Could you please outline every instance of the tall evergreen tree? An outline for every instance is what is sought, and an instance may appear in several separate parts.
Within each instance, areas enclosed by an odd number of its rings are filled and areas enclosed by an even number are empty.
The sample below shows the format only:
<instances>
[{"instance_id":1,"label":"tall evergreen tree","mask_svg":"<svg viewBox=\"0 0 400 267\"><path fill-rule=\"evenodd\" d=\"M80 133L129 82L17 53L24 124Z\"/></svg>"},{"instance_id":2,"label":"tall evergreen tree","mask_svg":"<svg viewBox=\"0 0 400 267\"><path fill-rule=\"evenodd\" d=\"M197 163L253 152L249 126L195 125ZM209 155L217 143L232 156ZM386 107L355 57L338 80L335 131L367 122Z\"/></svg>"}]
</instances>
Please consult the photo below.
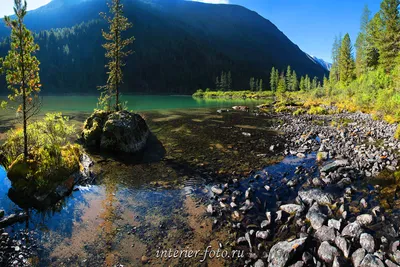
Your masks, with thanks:
<instances>
[{"instance_id":1,"label":"tall evergreen tree","mask_svg":"<svg viewBox=\"0 0 400 267\"><path fill-rule=\"evenodd\" d=\"M19 105L17 112L22 114L24 146L23 150L24 162L28 157L28 141L27 126L30 118L39 112L41 104L37 94L40 92L39 62L34 54L39 50L39 46L35 43L31 32L26 27L24 23L24 19L27 12L27 3L20 0L14 0L14 4L15 20L7 16L4 19L6 24L11 30L11 48L5 58L0 60L0 74L5 72L8 89L13 92L8 97L10 101L17 101ZM6 102L1 102L3 107L6 105Z\"/></svg>"},{"instance_id":2,"label":"tall evergreen tree","mask_svg":"<svg viewBox=\"0 0 400 267\"><path fill-rule=\"evenodd\" d=\"M227 89L227 77L225 72L223 71L222 70L220 81L220 88L222 91L226 91Z\"/></svg>"},{"instance_id":3,"label":"tall evergreen tree","mask_svg":"<svg viewBox=\"0 0 400 267\"><path fill-rule=\"evenodd\" d=\"M293 72L291 78L292 79L291 84L291 91L298 91L299 88L297 75L295 71L293 69Z\"/></svg>"},{"instance_id":4,"label":"tall evergreen tree","mask_svg":"<svg viewBox=\"0 0 400 267\"><path fill-rule=\"evenodd\" d=\"M109 59L107 66L108 70L108 77L106 85L100 87L103 91L98 103L108 109L112 109L110 101L115 98L114 110L117 111L121 109L121 105L119 100L120 92L120 86L123 81L123 74L122 69L125 65L124 58L133 53L129 50L125 51L125 48L133 43L135 37L131 37L126 39L122 39L122 33L132 27L132 24L128 22L128 20L123 14L123 5L121 4L121 0L112 0L108 4L110 14L111 12L112 18L103 12L99 14L106 20L109 25L109 32L102 30L102 36L107 41L103 46L106 50L105 57Z\"/></svg>"},{"instance_id":5,"label":"tall evergreen tree","mask_svg":"<svg viewBox=\"0 0 400 267\"><path fill-rule=\"evenodd\" d=\"M232 90L232 80L231 71L228 72L227 81L227 90L230 91Z\"/></svg>"},{"instance_id":6,"label":"tall evergreen tree","mask_svg":"<svg viewBox=\"0 0 400 267\"><path fill-rule=\"evenodd\" d=\"M216 82L215 83L216 89L217 91L220 90L221 86L220 85L220 81L218 75L216 78Z\"/></svg>"},{"instance_id":7,"label":"tall evergreen tree","mask_svg":"<svg viewBox=\"0 0 400 267\"><path fill-rule=\"evenodd\" d=\"M340 75L340 81L347 85L351 82L354 76L354 68L353 49L350 38L349 34L347 33L344 37L342 43L340 51L340 59L339 63Z\"/></svg>"},{"instance_id":8,"label":"tall evergreen tree","mask_svg":"<svg viewBox=\"0 0 400 267\"><path fill-rule=\"evenodd\" d=\"M272 67L270 75L270 85L271 91L275 91L274 92L277 90L278 80L279 82L279 76L278 70L275 69L275 67ZM277 74L278 72L278 75L275 74Z\"/></svg>"},{"instance_id":9,"label":"tall evergreen tree","mask_svg":"<svg viewBox=\"0 0 400 267\"><path fill-rule=\"evenodd\" d=\"M264 80L260 79L259 84L259 89L257 90L262 91L263 91L263 81Z\"/></svg>"},{"instance_id":10,"label":"tall evergreen tree","mask_svg":"<svg viewBox=\"0 0 400 267\"><path fill-rule=\"evenodd\" d=\"M286 82L284 74L282 73L279 79L277 88L277 92L279 93L283 93L287 91L286 84Z\"/></svg>"},{"instance_id":11,"label":"tall evergreen tree","mask_svg":"<svg viewBox=\"0 0 400 267\"><path fill-rule=\"evenodd\" d=\"M392 71L395 65L397 57L400 51L400 16L399 12L400 0L383 0L381 4L381 9L380 11L382 24L382 28L381 37L379 43L379 51L380 53L379 62L384 68L388 72Z\"/></svg>"},{"instance_id":12,"label":"tall evergreen tree","mask_svg":"<svg viewBox=\"0 0 400 267\"><path fill-rule=\"evenodd\" d=\"M361 76L361 74L365 73L367 69L366 58L367 34L367 30L370 19L370 15L371 13L367 5L365 5L361 19L360 31L355 44L356 48L356 73L357 77Z\"/></svg>"},{"instance_id":13,"label":"tall evergreen tree","mask_svg":"<svg viewBox=\"0 0 400 267\"><path fill-rule=\"evenodd\" d=\"M250 84L250 89L251 91L255 91L256 86L255 85L255 79L256 78L252 77L250 79L249 86Z\"/></svg>"},{"instance_id":14,"label":"tall evergreen tree","mask_svg":"<svg viewBox=\"0 0 400 267\"><path fill-rule=\"evenodd\" d=\"M303 75L300 80L299 87L301 91L305 91L306 89L305 79Z\"/></svg>"},{"instance_id":15,"label":"tall evergreen tree","mask_svg":"<svg viewBox=\"0 0 400 267\"><path fill-rule=\"evenodd\" d=\"M380 37L382 30L382 22L381 17L379 11L370 21L367 26L366 32L365 45L365 61L367 69L370 70L374 69L378 66L379 58L379 41L381 37Z\"/></svg>"},{"instance_id":16,"label":"tall evergreen tree","mask_svg":"<svg viewBox=\"0 0 400 267\"><path fill-rule=\"evenodd\" d=\"M290 64L288 67L287 66L285 81L286 79L286 86L287 90L291 90L292 88L292 84L291 86L292 80L292 72Z\"/></svg>"},{"instance_id":17,"label":"tall evergreen tree","mask_svg":"<svg viewBox=\"0 0 400 267\"><path fill-rule=\"evenodd\" d=\"M334 82L335 83L339 81L340 79L340 71L339 66L340 56L340 52L342 40L342 37L340 36L335 36L334 43L332 49L332 64L330 72L330 80Z\"/></svg>"}]
</instances>

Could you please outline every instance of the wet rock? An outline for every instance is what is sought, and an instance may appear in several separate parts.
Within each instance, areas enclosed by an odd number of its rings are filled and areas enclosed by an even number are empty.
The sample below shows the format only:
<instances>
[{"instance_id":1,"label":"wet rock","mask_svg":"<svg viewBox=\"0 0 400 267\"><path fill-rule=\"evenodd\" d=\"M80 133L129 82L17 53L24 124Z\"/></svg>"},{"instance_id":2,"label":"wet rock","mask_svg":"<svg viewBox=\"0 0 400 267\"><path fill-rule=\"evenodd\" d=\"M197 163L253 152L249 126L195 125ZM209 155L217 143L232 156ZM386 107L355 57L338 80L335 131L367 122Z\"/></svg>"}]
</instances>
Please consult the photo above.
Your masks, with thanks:
<instances>
[{"instance_id":1,"label":"wet rock","mask_svg":"<svg viewBox=\"0 0 400 267\"><path fill-rule=\"evenodd\" d=\"M310 222L312 227L317 230L322 227L326 220L327 220L327 216L320 211L319 206L317 203L313 203L315 204L311 207L306 215L306 217Z\"/></svg>"},{"instance_id":2,"label":"wet rock","mask_svg":"<svg viewBox=\"0 0 400 267\"><path fill-rule=\"evenodd\" d=\"M349 241L345 238L340 236L336 236L335 240L335 244L343 253L343 254L347 259L350 256L350 252L351 246Z\"/></svg>"},{"instance_id":3,"label":"wet rock","mask_svg":"<svg viewBox=\"0 0 400 267\"><path fill-rule=\"evenodd\" d=\"M386 266L391 267L400 267L400 265L396 264L390 260L388 259L386 259L385 262Z\"/></svg>"},{"instance_id":4,"label":"wet rock","mask_svg":"<svg viewBox=\"0 0 400 267\"><path fill-rule=\"evenodd\" d=\"M0 218L4 217L5 211L4 210L0 210Z\"/></svg>"},{"instance_id":5,"label":"wet rock","mask_svg":"<svg viewBox=\"0 0 400 267\"><path fill-rule=\"evenodd\" d=\"M299 211L302 211L303 209L304 208L300 205L294 204L288 204L280 206L280 209L290 214L295 213Z\"/></svg>"},{"instance_id":6,"label":"wet rock","mask_svg":"<svg viewBox=\"0 0 400 267\"><path fill-rule=\"evenodd\" d=\"M268 267L283 267L287 265L288 261L290 261L296 254L300 254L302 251L306 242L307 238L299 238L301 239L297 239L290 242L284 241L276 243L271 249L269 253L268 261L269 263Z\"/></svg>"},{"instance_id":7,"label":"wet rock","mask_svg":"<svg viewBox=\"0 0 400 267\"><path fill-rule=\"evenodd\" d=\"M214 210L212 205L210 203L207 207L207 212L211 214L211 215L214 214Z\"/></svg>"},{"instance_id":8,"label":"wet rock","mask_svg":"<svg viewBox=\"0 0 400 267\"><path fill-rule=\"evenodd\" d=\"M365 249L361 248L358 248L352 255L352 260L354 267L359 267L361 263L364 258L366 253Z\"/></svg>"},{"instance_id":9,"label":"wet rock","mask_svg":"<svg viewBox=\"0 0 400 267\"><path fill-rule=\"evenodd\" d=\"M3 228L7 226L11 225L15 223L25 221L28 217L27 213L23 212L21 212L17 214L12 214L8 216L4 217L0 220L0 227Z\"/></svg>"},{"instance_id":10,"label":"wet rock","mask_svg":"<svg viewBox=\"0 0 400 267\"><path fill-rule=\"evenodd\" d=\"M360 236L360 243L361 247L365 249L367 252L372 253L375 251L375 242L373 236L367 233L362 233Z\"/></svg>"},{"instance_id":11,"label":"wet rock","mask_svg":"<svg viewBox=\"0 0 400 267\"><path fill-rule=\"evenodd\" d=\"M373 216L369 214L363 214L358 216L357 217L357 221L362 225L366 226L372 224L373 220Z\"/></svg>"},{"instance_id":12,"label":"wet rock","mask_svg":"<svg viewBox=\"0 0 400 267\"><path fill-rule=\"evenodd\" d=\"M367 254L364 258L359 266L362 267L384 267L384 265L382 261L377 257L371 254Z\"/></svg>"},{"instance_id":13,"label":"wet rock","mask_svg":"<svg viewBox=\"0 0 400 267\"><path fill-rule=\"evenodd\" d=\"M315 236L320 242L329 241L335 241L336 236L334 228L323 225L316 231Z\"/></svg>"},{"instance_id":14,"label":"wet rock","mask_svg":"<svg viewBox=\"0 0 400 267\"><path fill-rule=\"evenodd\" d=\"M357 222L350 223L346 226L344 228L342 231L342 236L347 237L357 237L362 233L362 229L360 224L356 221Z\"/></svg>"},{"instance_id":15,"label":"wet rock","mask_svg":"<svg viewBox=\"0 0 400 267\"><path fill-rule=\"evenodd\" d=\"M363 197L360 201L360 205L364 208L367 208L368 207L368 203Z\"/></svg>"},{"instance_id":16,"label":"wet rock","mask_svg":"<svg viewBox=\"0 0 400 267\"><path fill-rule=\"evenodd\" d=\"M339 168L340 167L350 166L350 162L346 159L342 159L344 160L336 160L333 162L325 165L321 168L321 172L323 172L327 173L335 170Z\"/></svg>"},{"instance_id":17,"label":"wet rock","mask_svg":"<svg viewBox=\"0 0 400 267\"><path fill-rule=\"evenodd\" d=\"M289 266L290 267L301 267L305 266L304 262L302 261L297 261L296 263Z\"/></svg>"},{"instance_id":18,"label":"wet rock","mask_svg":"<svg viewBox=\"0 0 400 267\"><path fill-rule=\"evenodd\" d=\"M257 231L256 234L256 238L262 239L264 240L268 239L270 235L270 231L268 230L264 231Z\"/></svg>"},{"instance_id":19,"label":"wet rock","mask_svg":"<svg viewBox=\"0 0 400 267\"><path fill-rule=\"evenodd\" d=\"M332 204L333 198L333 196L329 193L325 192L320 189L309 189L311 190L307 190L299 191L298 194L302 201L309 205L311 205L314 201L321 205L328 205Z\"/></svg>"},{"instance_id":20,"label":"wet rock","mask_svg":"<svg viewBox=\"0 0 400 267\"><path fill-rule=\"evenodd\" d=\"M339 250L335 247L331 245L326 241L322 242L318 250L318 255L320 259L327 263L331 263L333 262L335 257L338 256L340 256L340 254Z\"/></svg>"}]
</instances>

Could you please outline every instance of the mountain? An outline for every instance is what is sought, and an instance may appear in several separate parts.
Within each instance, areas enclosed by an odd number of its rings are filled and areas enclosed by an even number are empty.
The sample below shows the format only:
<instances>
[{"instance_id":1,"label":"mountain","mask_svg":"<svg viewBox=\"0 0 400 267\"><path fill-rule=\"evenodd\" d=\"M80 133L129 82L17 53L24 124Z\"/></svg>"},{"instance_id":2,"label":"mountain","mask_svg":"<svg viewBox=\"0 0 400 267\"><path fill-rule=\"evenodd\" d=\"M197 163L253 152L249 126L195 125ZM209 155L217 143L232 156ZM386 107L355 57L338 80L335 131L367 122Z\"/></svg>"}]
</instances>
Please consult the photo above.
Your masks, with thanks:
<instances>
[{"instance_id":1,"label":"mountain","mask_svg":"<svg viewBox=\"0 0 400 267\"><path fill-rule=\"evenodd\" d=\"M134 35L136 40L132 47L135 53L128 58L124 73L125 81L121 91L131 93L137 92L154 93L191 93L200 88L214 88L216 78L223 71L231 71L234 89L248 89L250 77L254 77L269 80L269 73L273 66L284 71L289 64L300 75L316 76L321 78L328 73L321 65L312 60L283 34L274 24L256 13L238 5L214 5L182 0L124 0L124 13L134 25L126 36ZM99 20L99 12L107 10L105 0L53 0L49 4L28 13L25 21L28 28L35 32L35 39L41 49L37 55L41 63L41 77L44 93L97 93L97 86L104 84L106 80L104 50L101 45L104 41L100 30L108 28L103 20ZM0 56L4 56L7 52L9 45L6 38L0 45ZM8 35L8 29L0 25L0 40ZM5 93L4 79L0 79L0 95Z\"/></svg>"},{"instance_id":2,"label":"mountain","mask_svg":"<svg viewBox=\"0 0 400 267\"><path fill-rule=\"evenodd\" d=\"M325 69L328 71L330 71L331 67L332 67L332 63L329 63L325 61L324 60L308 54L306 55L310 57L310 59L311 59L318 64L319 64Z\"/></svg>"}]
</instances>

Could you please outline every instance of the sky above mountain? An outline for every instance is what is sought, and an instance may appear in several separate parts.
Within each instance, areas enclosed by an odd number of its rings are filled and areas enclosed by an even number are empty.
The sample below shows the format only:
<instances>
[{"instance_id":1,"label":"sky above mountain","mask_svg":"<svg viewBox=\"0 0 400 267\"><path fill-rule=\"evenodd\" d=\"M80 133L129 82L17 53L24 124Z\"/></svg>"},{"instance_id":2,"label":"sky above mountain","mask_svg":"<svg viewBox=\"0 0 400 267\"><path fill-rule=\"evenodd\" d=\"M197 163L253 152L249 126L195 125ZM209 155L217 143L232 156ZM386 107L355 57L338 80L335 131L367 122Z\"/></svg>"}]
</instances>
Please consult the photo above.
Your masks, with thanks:
<instances>
[{"instance_id":1,"label":"sky above mountain","mask_svg":"<svg viewBox=\"0 0 400 267\"><path fill-rule=\"evenodd\" d=\"M272 22L286 35L304 51L328 62L331 62L331 48L335 35L349 33L354 44L358 33L361 14L365 4L368 4L372 14L377 13L381 1L377 0L350 1L346 0L309 0L305 1L293 0L282 0L278 1L274 0L195 0L201 2L219 4L236 4L244 6L255 11ZM11 14L14 0L0 0L0 16ZM28 10L35 9L50 2L52 0L28 0Z\"/></svg>"}]
</instances>

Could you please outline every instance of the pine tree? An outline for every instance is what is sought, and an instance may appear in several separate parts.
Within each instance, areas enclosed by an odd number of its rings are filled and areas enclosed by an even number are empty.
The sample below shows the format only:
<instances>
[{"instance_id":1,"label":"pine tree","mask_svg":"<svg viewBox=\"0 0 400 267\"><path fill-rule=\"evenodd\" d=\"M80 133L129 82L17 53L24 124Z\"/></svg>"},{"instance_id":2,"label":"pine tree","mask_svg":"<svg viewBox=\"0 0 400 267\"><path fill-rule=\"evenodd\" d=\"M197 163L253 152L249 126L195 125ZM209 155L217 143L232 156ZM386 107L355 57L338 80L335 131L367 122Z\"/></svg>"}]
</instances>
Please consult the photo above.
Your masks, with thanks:
<instances>
[{"instance_id":1,"label":"pine tree","mask_svg":"<svg viewBox=\"0 0 400 267\"><path fill-rule=\"evenodd\" d=\"M282 74L280 77L279 81L278 82L277 91L278 93L282 93L286 92L286 83L285 76Z\"/></svg>"},{"instance_id":2,"label":"pine tree","mask_svg":"<svg viewBox=\"0 0 400 267\"><path fill-rule=\"evenodd\" d=\"M285 77L286 83L286 87L288 91L289 89L289 92L292 88L292 84L291 86L292 80L292 76L291 78L292 74L291 68L290 64L287 68L286 73L286 79Z\"/></svg>"},{"instance_id":3,"label":"pine tree","mask_svg":"<svg viewBox=\"0 0 400 267\"><path fill-rule=\"evenodd\" d=\"M220 90L221 86L220 85L220 81L218 75L216 78L215 86L216 84L216 89L217 91Z\"/></svg>"},{"instance_id":4,"label":"pine tree","mask_svg":"<svg viewBox=\"0 0 400 267\"><path fill-rule=\"evenodd\" d=\"M301 76L299 87L301 91L305 91L306 89L305 79L304 76Z\"/></svg>"},{"instance_id":5,"label":"pine tree","mask_svg":"<svg viewBox=\"0 0 400 267\"><path fill-rule=\"evenodd\" d=\"M278 82L279 76L278 74L278 80L276 74L277 69L276 71L275 67L272 67L270 75L270 85L271 91L274 91L274 93L277 89Z\"/></svg>"},{"instance_id":6,"label":"pine tree","mask_svg":"<svg viewBox=\"0 0 400 267\"><path fill-rule=\"evenodd\" d=\"M334 82L335 83L339 81L340 79L340 71L339 66L340 56L340 52L342 40L342 38L340 35L339 37L335 36L334 43L332 49L332 64L330 72L330 80Z\"/></svg>"},{"instance_id":7,"label":"pine tree","mask_svg":"<svg viewBox=\"0 0 400 267\"><path fill-rule=\"evenodd\" d=\"M263 91L263 81L261 78L259 82L259 88L258 86L259 90L258 88L259 91Z\"/></svg>"},{"instance_id":8,"label":"pine tree","mask_svg":"<svg viewBox=\"0 0 400 267\"><path fill-rule=\"evenodd\" d=\"M220 84L221 84L220 88L222 91L226 91L227 87L227 77L225 72L223 70L221 74Z\"/></svg>"},{"instance_id":9,"label":"pine tree","mask_svg":"<svg viewBox=\"0 0 400 267\"><path fill-rule=\"evenodd\" d=\"M115 103L114 110L117 111L121 109L121 105L119 100L120 92L120 86L123 81L123 76L122 69L125 65L124 58L133 53L131 50L125 51L125 48L133 43L135 37L131 37L127 39L122 39L122 33L132 27L132 24L128 22L128 20L123 14L123 5L121 4L121 0L112 0L108 4L110 13L113 15L110 17L106 14L102 12L100 14L106 21L109 25L109 32L102 30L102 36L107 41L103 46L106 50L105 57L109 59L107 66L108 70L108 77L106 85L99 87L103 91L98 103L107 109L111 109L111 99L115 97Z\"/></svg>"},{"instance_id":10,"label":"pine tree","mask_svg":"<svg viewBox=\"0 0 400 267\"><path fill-rule=\"evenodd\" d=\"M382 22L381 17L379 13L377 13L371 20L367 25L365 43L366 47L365 48L365 52L366 68L369 70L375 69L378 65L379 59L379 41L381 37L380 37L382 30Z\"/></svg>"},{"instance_id":11,"label":"pine tree","mask_svg":"<svg viewBox=\"0 0 400 267\"><path fill-rule=\"evenodd\" d=\"M307 74L305 77L305 87L307 91L311 90L312 89L311 80L309 76Z\"/></svg>"},{"instance_id":12,"label":"pine tree","mask_svg":"<svg viewBox=\"0 0 400 267\"><path fill-rule=\"evenodd\" d=\"M255 86L255 79L256 78L252 77L251 76L249 84L250 86L250 90L253 91L254 91L256 87Z\"/></svg>"},{"instance_id":13,"label":"pine tree","mask_svg":"<svg viewBox=\"0 0 400 267\"><path fill-rule=\"evenodd\" d=\"M227 90L230 91L232 90L232 80L231 71L228 72L227 81Z\"/></svg>"},{"instance_id":14,"label":"pine tree","mask_svg":"<svg viewBox=\"0 0 400 267\"><path fill-rule=\"evenodd\" d=\"M379 62L384 68L388 72L392 71L395 65L397 57L400 51L400 16L399 12L400 0L383 0L381 4L381 9L380 11L382 24L383 28L382 27L381 37L379 41Z\"/></svg>"},{"instance_id":15,"label":"pine tree","mask_svg":"<svg viewBox=\"0 0 400 267\"><path fill-rule=\"evenodd\" d=\"M371 13L367 5L365 5L361 19L360 33L359 34L355 45L356 47L356 73L357 77L359 77L364 73L366 72L367 68L366 59L367 43L366 38L367 34L367 30L370 19L370 15Z\"/></svg>"},{"instance_id":16,"label":"pine tree","mask_svg":"<svg viewBox=\"0 0 400 267\"><path fill-rule=\"evenodd\" d=\"M291 91L298 91L298 86L299 88L298 81L297 75L295 71L293 71L291 78Z\"/></svg>"},{"instance_id":17,"label":"pine tree","mask_svg":"<svg viewBox=\"0 0 400 267\"><path fill-rule=\"evenodd\" d=\"M6 24L11 30L11 48L5 58L0 60L0 74L5 72L8 89L13 92L8 97L10 101L17 101L19 104L17 112L22 114L24 146L23 153L25 162L28 157L28 141L27 126L30 119L39 112L41 104L38 94L40 91L39 62L34 54L39 50L39 46L35 43L32 33L26 27L24 23L24 19L27 12L27 3L20 0L14 0L14 5L15 19L6 16L4 20ZM6 105L6 102L1 102L3 107Z\"/></svg>"},{"instance_id":18,"label":"pine tree","mask_svg":"<svg viewBox=\"0 0 400 267\"><path fill-rule=\"evenodd\" d=\"M340 81L347 85L351 82L354 76L354 68L353 49L350 38L349 34L347 33L344 37L342 43L340 51L340 59L339 63L340 75Z\"/></svg>"},{"instance_id":19,"label":"pine tree","mask_svg":"<svg viewBox=\"0 0 400 267\"><path fill-rule=\"evenodd\" d=\"M314 77L311 83L311 89L316 89L318 86L318 78L316 77Z\"/></svg>"}]
</instances>

